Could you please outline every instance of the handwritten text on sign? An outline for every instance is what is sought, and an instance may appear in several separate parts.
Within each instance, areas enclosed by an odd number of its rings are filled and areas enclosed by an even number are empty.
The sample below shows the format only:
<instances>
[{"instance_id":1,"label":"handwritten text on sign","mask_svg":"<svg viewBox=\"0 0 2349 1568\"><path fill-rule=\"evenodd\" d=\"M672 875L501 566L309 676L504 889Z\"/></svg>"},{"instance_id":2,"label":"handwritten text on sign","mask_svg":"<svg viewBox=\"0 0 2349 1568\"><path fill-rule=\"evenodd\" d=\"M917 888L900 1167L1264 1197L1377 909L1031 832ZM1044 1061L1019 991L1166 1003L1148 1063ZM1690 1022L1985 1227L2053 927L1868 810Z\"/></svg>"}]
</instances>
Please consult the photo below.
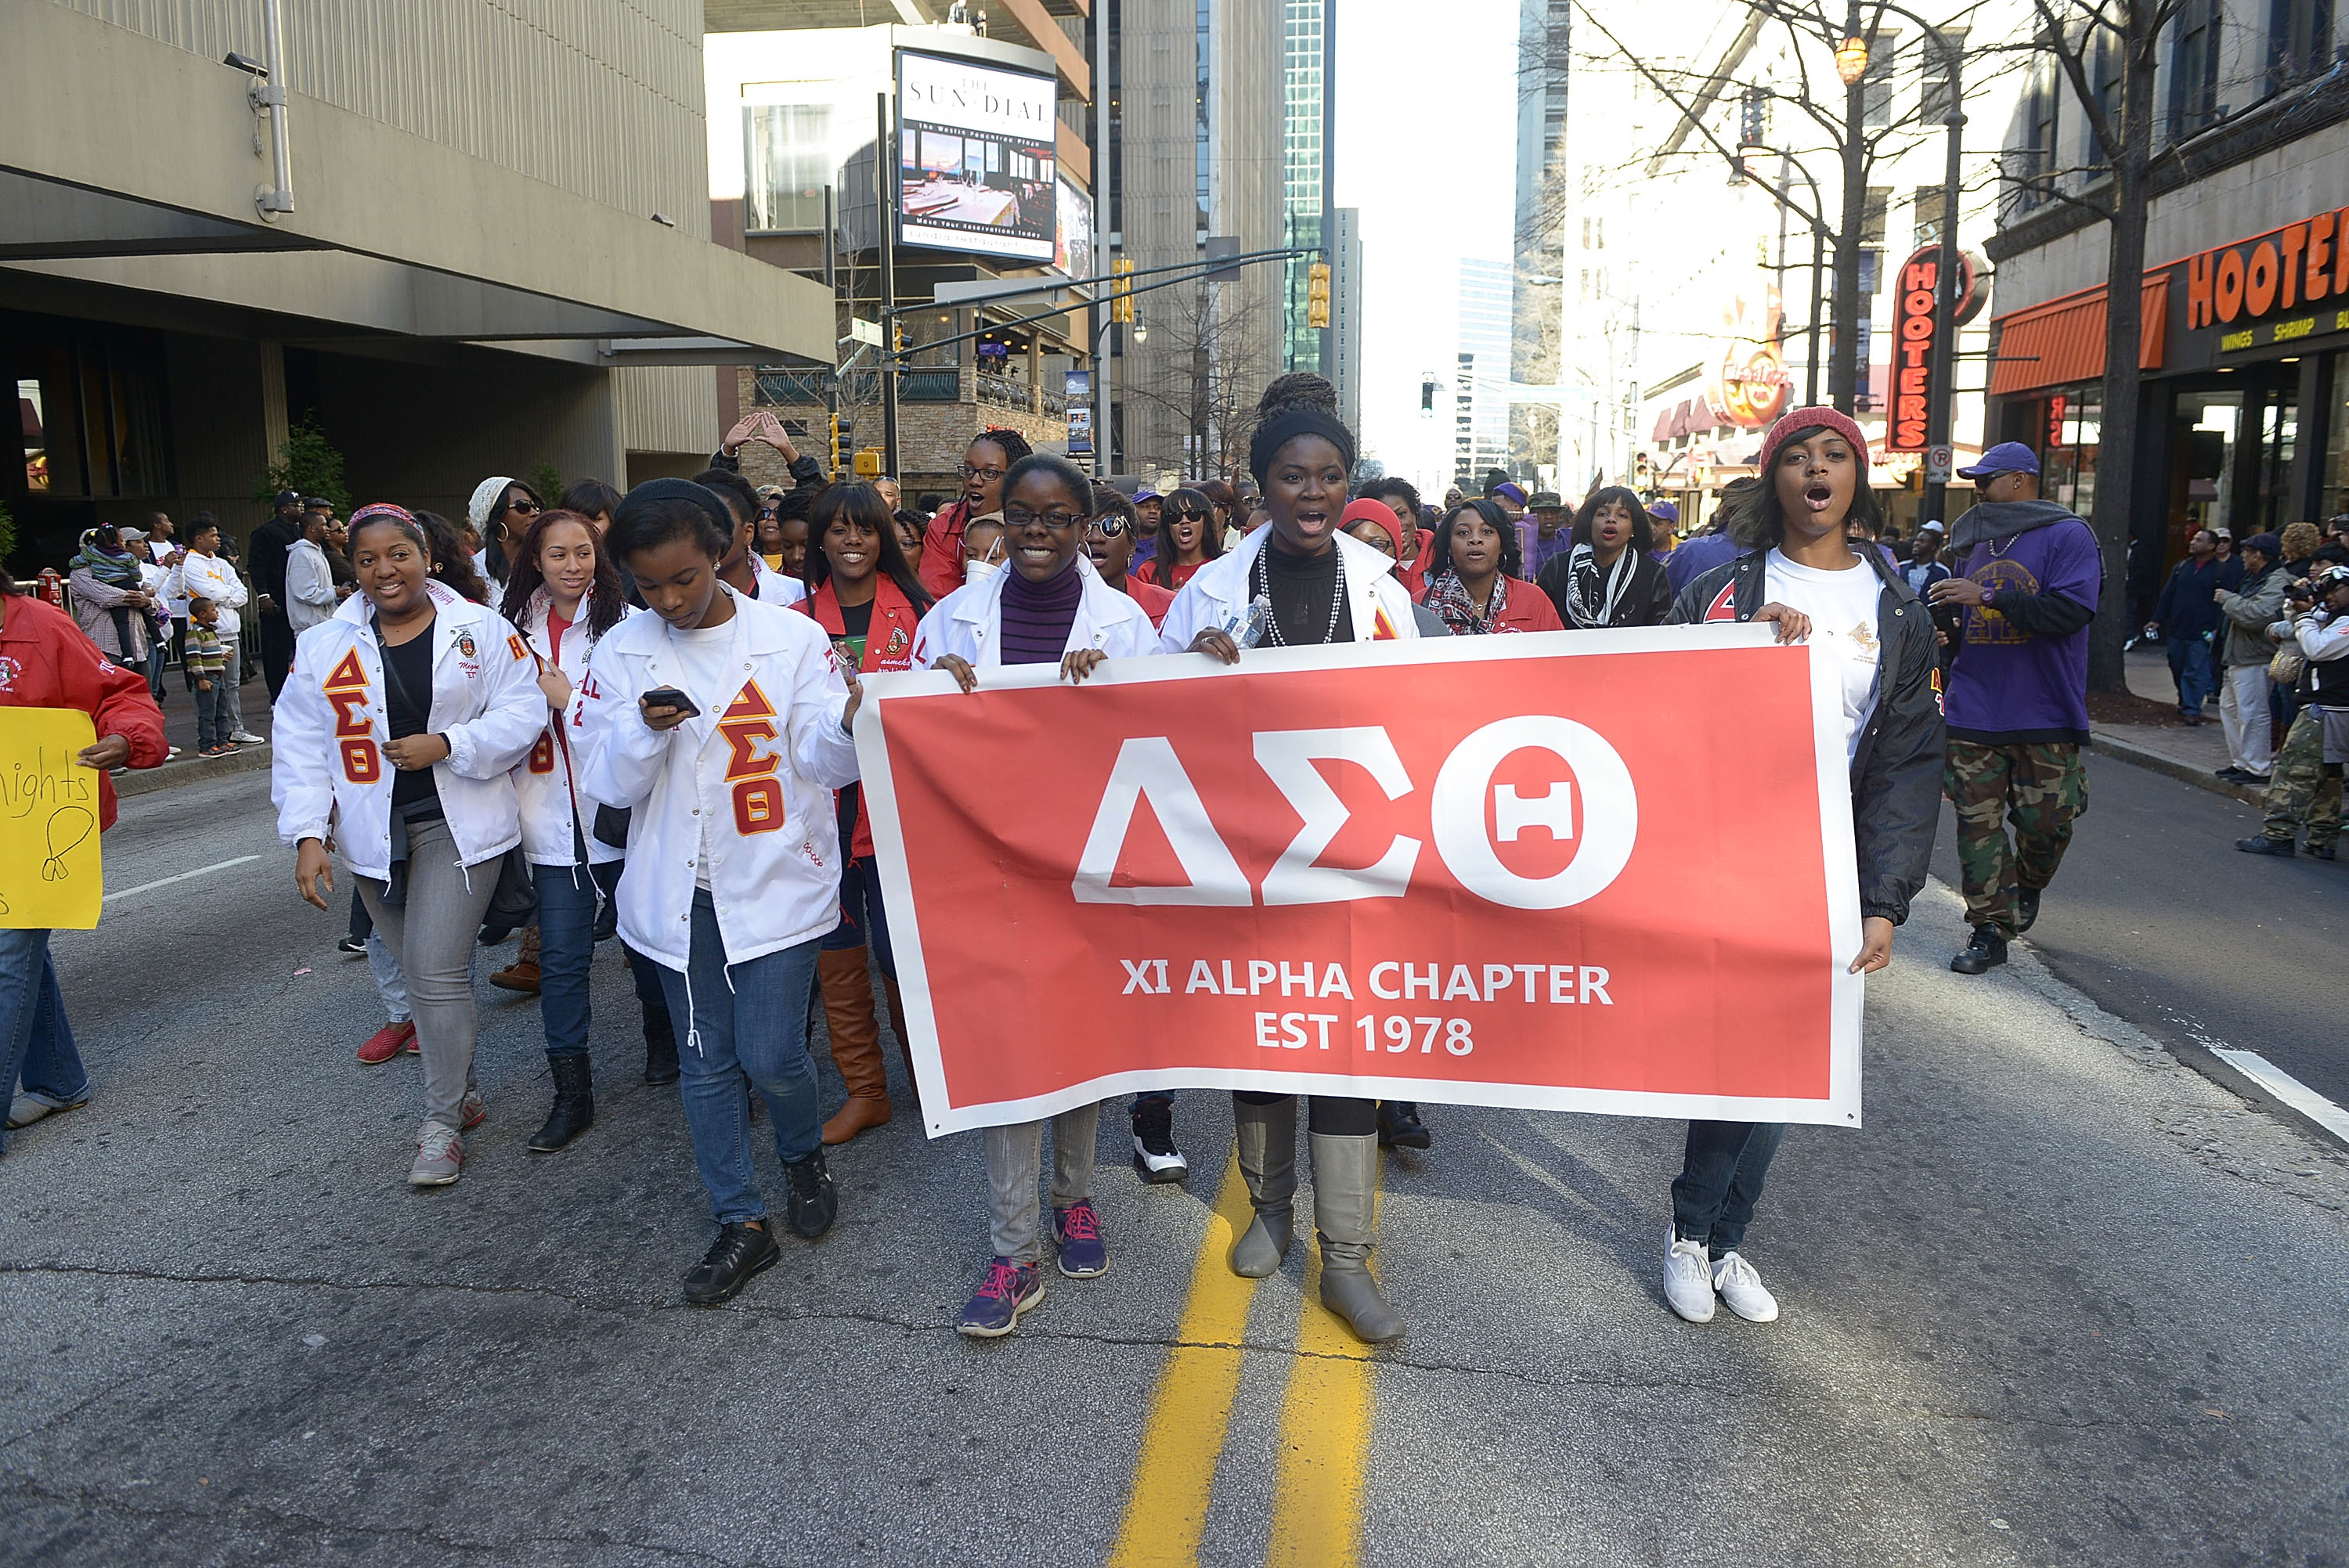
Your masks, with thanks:
<instances>
[{"instance_id":1,"label":"handwritten text on sign","mask_svg":"<svg viewBox=\"0 0 2349 1568\"><path fill-rule=\"evenodd\" d=\"M930 1131L1011 1122L1144 1088L1213 1087L1755 1120L1857 1121L1859 984L1843 973L1859 929L1837 679L1808 649L1768 647L1766 629L1709 627L1569 633L1249 653L1235 670L1192 655L1114 662L1083 686L1058 683L1052 668L984 671L974 696L929 673L875 678L857 738Z\"/></svg>"},{"instance_id":2,"label":"handwritten text on sign","mask_svg":"<svg viewBox=\"0 0 2349 1568\"><path fill-rule=\"evenodd\" d=\"M93 928L98 921L103 892L99 840L99 773L74 759L97 738L88 715L66 708L0 707L0 757L7 759L0 786L0 929Z\"/></svg>"}]
</instances>

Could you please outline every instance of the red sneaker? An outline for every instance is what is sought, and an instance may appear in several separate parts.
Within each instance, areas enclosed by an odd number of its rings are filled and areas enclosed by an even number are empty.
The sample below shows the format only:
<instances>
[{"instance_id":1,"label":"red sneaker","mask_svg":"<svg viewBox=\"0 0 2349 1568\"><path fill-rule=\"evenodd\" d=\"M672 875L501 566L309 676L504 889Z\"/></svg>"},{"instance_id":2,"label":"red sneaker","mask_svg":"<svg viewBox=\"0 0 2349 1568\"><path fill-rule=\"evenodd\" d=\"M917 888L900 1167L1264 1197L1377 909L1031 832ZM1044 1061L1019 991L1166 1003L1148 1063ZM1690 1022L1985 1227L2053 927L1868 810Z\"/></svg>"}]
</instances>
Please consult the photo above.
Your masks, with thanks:
<instances>
[{"instance_id":1,"label":"red sneaker","mask_svg":"<svg viewBox=\"0 0 2349 1568\"><path fill-rule=\"evenodd\" d=\"M369 1037L358 1049L357 1059L364 1065L380 1065L390 1060L404 1048L415 1050L415 1028L412 1020L388 1024Z\"/></svg>"}]
</instances>

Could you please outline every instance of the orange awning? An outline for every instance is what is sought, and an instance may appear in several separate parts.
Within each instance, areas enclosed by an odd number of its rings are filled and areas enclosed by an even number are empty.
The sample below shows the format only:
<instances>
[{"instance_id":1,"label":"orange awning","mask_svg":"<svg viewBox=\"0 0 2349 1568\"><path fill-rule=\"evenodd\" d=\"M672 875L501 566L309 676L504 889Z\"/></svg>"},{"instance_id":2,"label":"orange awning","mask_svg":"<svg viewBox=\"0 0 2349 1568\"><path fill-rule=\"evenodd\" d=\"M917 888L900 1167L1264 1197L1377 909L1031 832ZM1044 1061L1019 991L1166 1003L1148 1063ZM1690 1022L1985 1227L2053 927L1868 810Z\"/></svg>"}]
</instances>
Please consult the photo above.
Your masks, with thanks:
<instances>
[{"instance_id":1,"label":"orange awning","mask_svg":"<svg viewBox=\"0 0 2349 1568\"><path fill-rule=\"evenodd\" d=\"M2106 290L2097 288L2019 310L1993 321L2000 329L1988 389L1990 396L2003 396L2044 387L2102 380L2106 325ZM2168 273L2149 277L2143 285L2139 369L2160 369L2165 360Z\"/></svg>"}]
</instances>

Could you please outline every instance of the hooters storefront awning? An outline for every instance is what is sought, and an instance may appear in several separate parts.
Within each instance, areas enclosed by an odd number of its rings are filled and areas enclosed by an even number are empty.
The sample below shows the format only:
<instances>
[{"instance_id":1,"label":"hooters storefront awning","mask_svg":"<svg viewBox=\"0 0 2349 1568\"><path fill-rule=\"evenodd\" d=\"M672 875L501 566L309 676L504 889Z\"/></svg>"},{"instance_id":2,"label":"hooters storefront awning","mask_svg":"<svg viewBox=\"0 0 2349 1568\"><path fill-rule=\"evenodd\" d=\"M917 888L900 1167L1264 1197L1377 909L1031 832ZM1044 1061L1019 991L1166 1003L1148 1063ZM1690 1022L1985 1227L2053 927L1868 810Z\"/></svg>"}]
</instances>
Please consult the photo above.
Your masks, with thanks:
<instances>
[{"instance_id":1,"label":"hooters storefront awning","mask_svg":"<svg viewBox=\"0 0 2349 1568\"><path fill-rule=\"evenodd\" d=\"M2104 375L2106 324L2106 291L2102 286L2052 300L1993 318L1996 349L1987 392L1994 397L2037 389L2100 380ZM2166 271L2143 284L2139 370L2158 370L2164 366L2167 344L2168 276Z\"/></svg>"}]
</instances>

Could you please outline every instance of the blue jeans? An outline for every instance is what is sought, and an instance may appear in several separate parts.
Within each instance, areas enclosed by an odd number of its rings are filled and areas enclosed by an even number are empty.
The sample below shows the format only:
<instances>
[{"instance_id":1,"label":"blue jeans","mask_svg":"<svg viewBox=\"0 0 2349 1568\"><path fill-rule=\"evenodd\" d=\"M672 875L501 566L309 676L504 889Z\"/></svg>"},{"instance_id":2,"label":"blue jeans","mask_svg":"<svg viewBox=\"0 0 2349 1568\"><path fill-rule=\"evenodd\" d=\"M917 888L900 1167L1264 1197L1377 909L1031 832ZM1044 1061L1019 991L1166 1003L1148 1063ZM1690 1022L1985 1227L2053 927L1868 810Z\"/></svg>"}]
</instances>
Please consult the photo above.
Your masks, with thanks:
<instances>
[{"instance_id":1,"label":"blue jeans","mask_svg":"<svg viewBox=\"0 0 2349 1568\"><path fill-rule=\"evenodd\" d=\"M1785 1134L1785 1125L1692 1120L1688 1126L1682 1172L1671 1182L1675 1234L1682 1240L1704 1241L1713 1260L1739 1248L1764 1187L1767 1169Z\"/></svg>"},{"instance_id":2,"label":"blue jeans","mask_svg":"<svg viewBox=\"0 0 2349 1568\"><path fill-rule=\"evenodd\" d=\"M59 1107L77 1105L88 1097L88 1080L72 1036L48 950L49 930L0 930L0 1066L5 1066L0 1101L14 1094L20 1082L24 1093ZM0 1147L5 1147L5 1132L0 1132Z\"/></svg>"},{"instance_id":3,"label":"blue jeans","mask_svg":"<svg viewBox=\"0 0 2349 1568\"><path fill-rule=\"evenodd\" d=\"M841 920L835 929L820 941L823 951L843 951L869 946L877 960L882 975L894 981L896 977L890 937L876 863L872 858L848 860L843 863L840 886Z\"/></svg>"},{"instance_id":4,"label":"blue jeans","mask_svg":"<svg viewBox=\"0 0 2349 1568\"><path fill-rule=\"evenodd\" d=\"M639 1004L646 1009L660 1008L666 1011L667 1004L662 978L663 967L623 942L622 947ZM594 879L606 900L616 899L617 886L625 871L625 861L615 861L595 863L591 869Z\"/></svg>"},{"instance_id":5,"label":"blue jeans","mask_svg":"<svg viewBox=\"0 0 2349 1568\"><path fill-rule=\"evenodd\" d=\"M2210 644L2200 636L2171 636L2167 642L2168 656L2179 694L2180 713L2200 716L2205 700L2211 693L2214 686Z\"/></svg>"},{"instance_id":6,"label":"blue jeans","mask_svg":"<svg viewBox=\"0 0 2349 1568\"><path fill-rule=\"evenodd\" d=\"M532 869L538 899L542 1016L548 1057L586 1057L590 1025L589 973L594 952L593 932L598 900L596 882L586 867L534 864Z\"/></svg>"},{"instance_id":7,"label":"blue jeans","mask_svg":"<svg viewBox=\"0 0 2349 1568\"><path fill-rule=\"evenodd\" d=\"M819 1081L807 1047L807 1024L819 943L813 940L740 964L729 965L710 894L697 889L691 909L688 970L660 968L672 1018L691 1020L678 1050L683 1100L698 1173L711 1202L712 1217L720 1225L764 1218L766 1208L754 1182L745 1076L765 1099L780 1159L792 1163L821 1151L822 1118Z\"/></svg>"}]
</instances>

